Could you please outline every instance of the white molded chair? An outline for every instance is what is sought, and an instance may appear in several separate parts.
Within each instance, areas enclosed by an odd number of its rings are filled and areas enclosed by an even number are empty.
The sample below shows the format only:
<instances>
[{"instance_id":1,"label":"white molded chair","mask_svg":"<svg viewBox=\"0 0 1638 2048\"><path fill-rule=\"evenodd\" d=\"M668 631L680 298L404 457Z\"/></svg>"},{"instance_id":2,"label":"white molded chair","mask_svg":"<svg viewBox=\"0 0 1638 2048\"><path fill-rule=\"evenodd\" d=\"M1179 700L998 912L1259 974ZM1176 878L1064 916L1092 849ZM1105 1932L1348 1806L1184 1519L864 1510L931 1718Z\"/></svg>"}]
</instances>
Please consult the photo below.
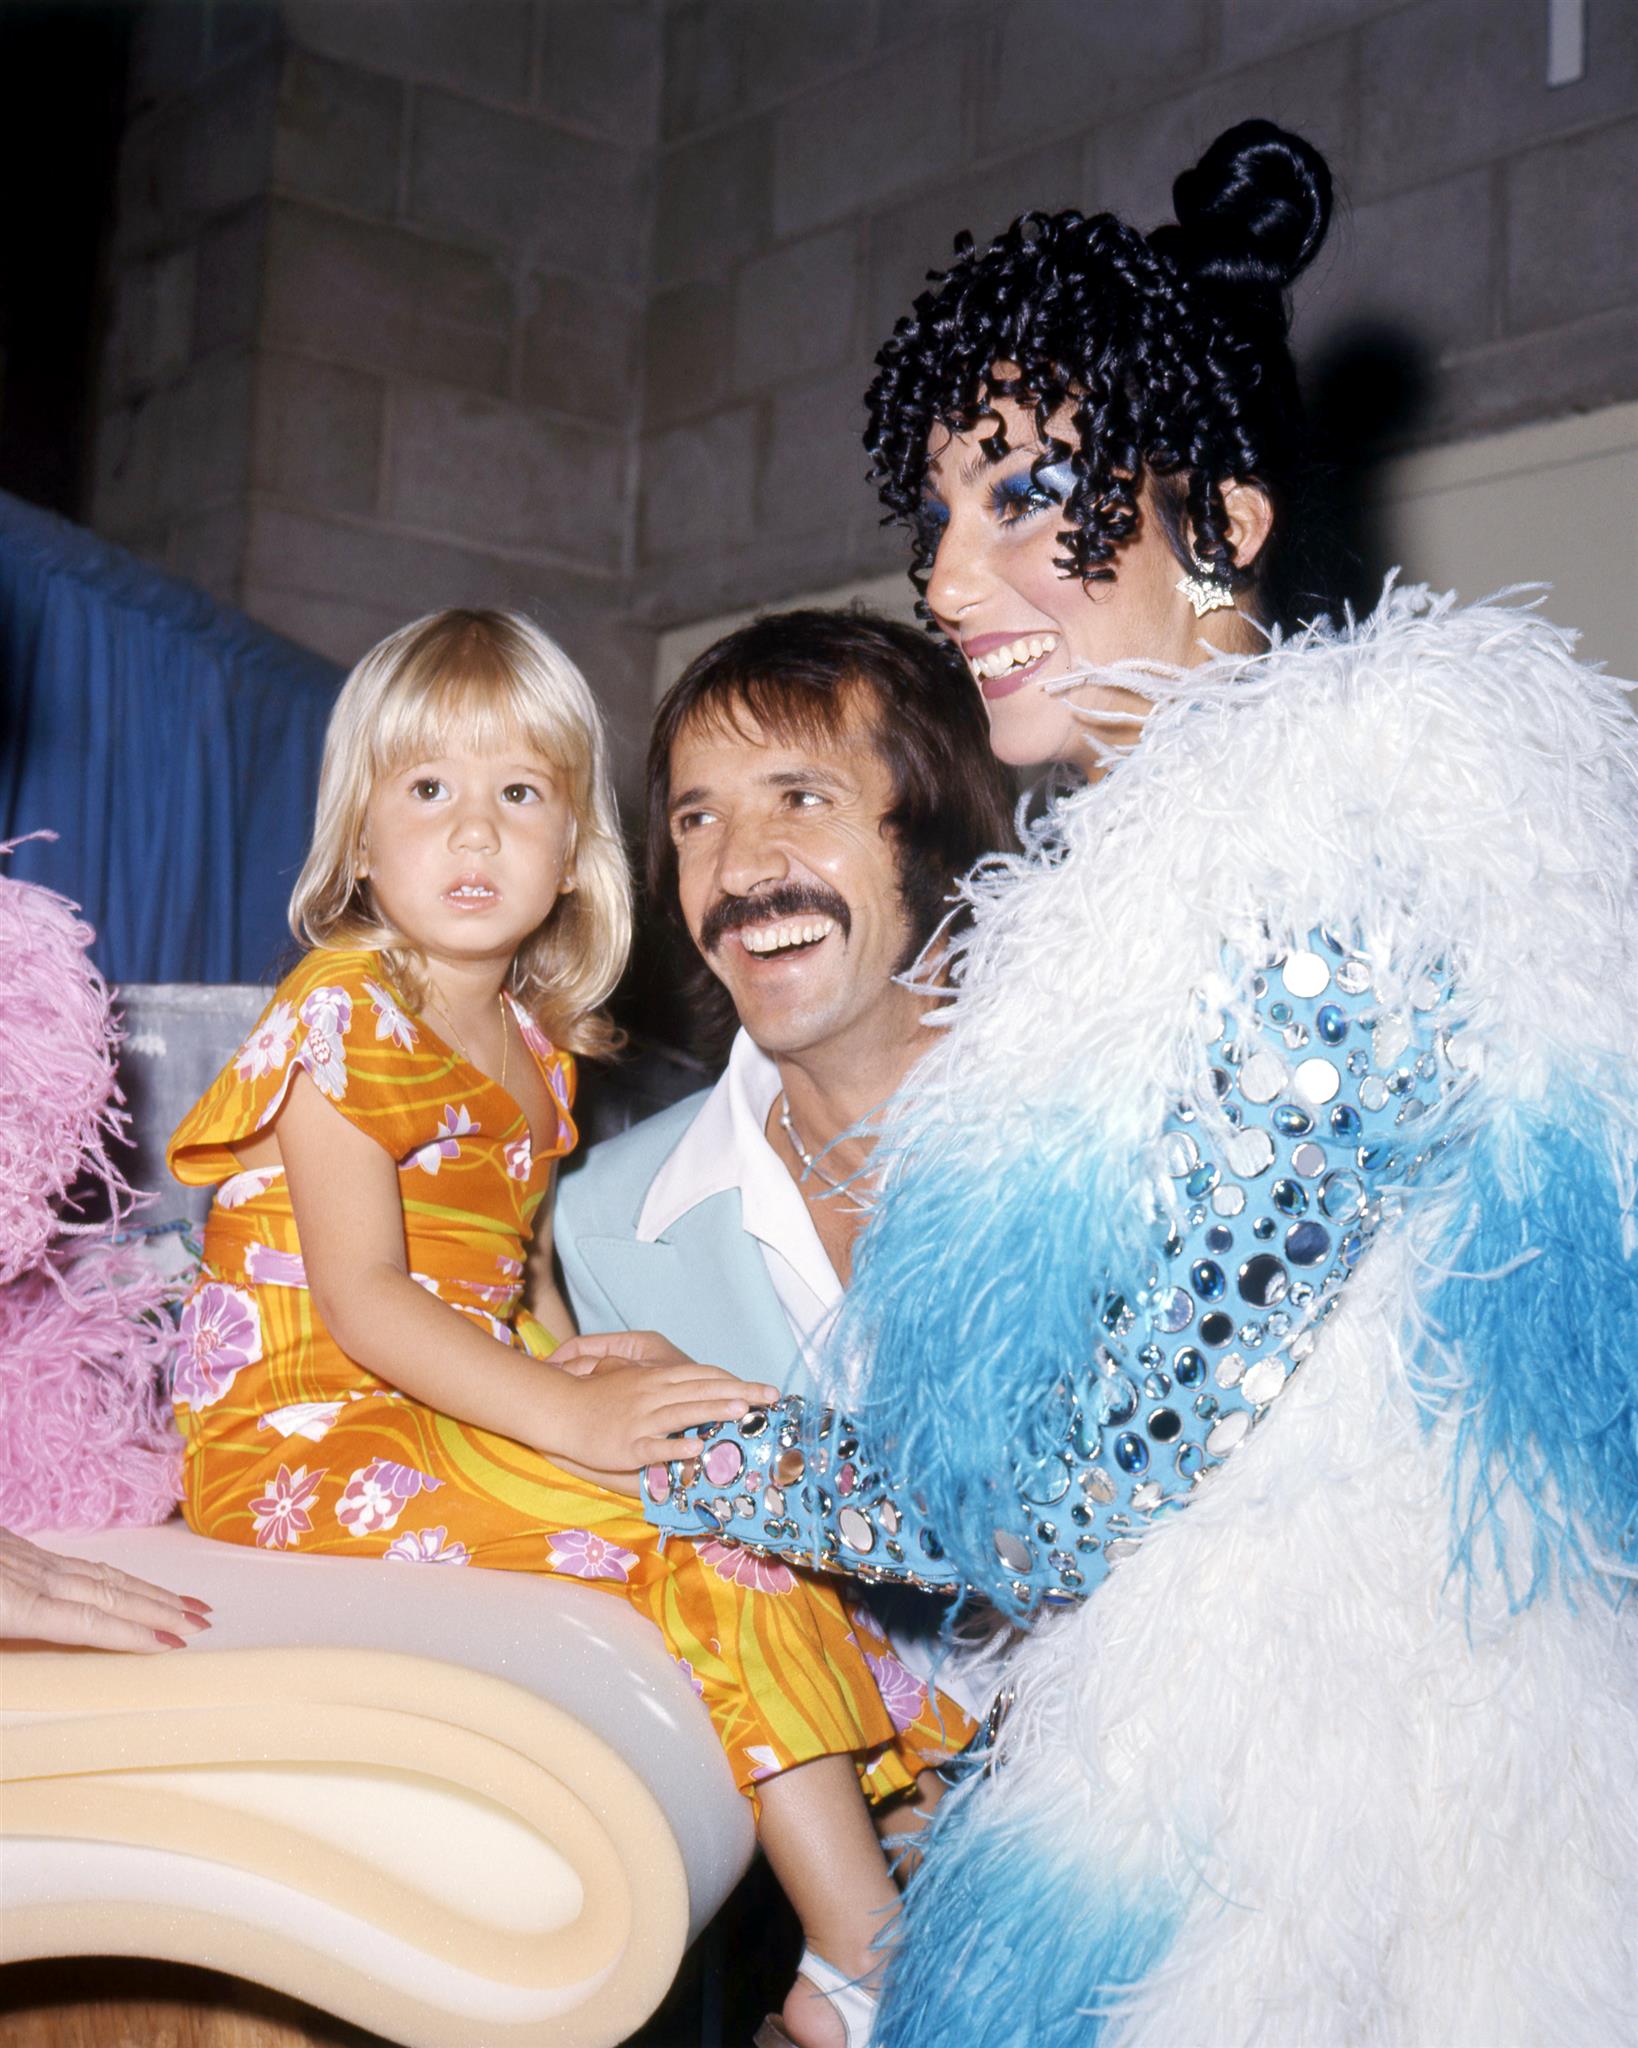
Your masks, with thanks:
<instances>
[{"instance_id":1,"label":"white molded chair","mask_svg":"<svg viewBox=\"0 0 1638 2048\"><path fill-rule=\"evenodd\" d=\"M664 1995L684 1950L747 1868L755 1837L706 1713L650 1626L612 1596L535 1575L262 1553L198 1538L178 1520L159 1527L43 1539L211 1602L215 1626L183 1651L146 1659L29 1648L7 1652L0 1712L1 1960L124 1954L204 1965L286 1992L413 2048L606 2048L633 2033ZM123 1065L137 1126L139 1175L156 1184L155 1149L257 1012L262 991L124 990L129 1035ZM185 1198L167 1176L159 1215Z\"/></svg>"}]
</instances>

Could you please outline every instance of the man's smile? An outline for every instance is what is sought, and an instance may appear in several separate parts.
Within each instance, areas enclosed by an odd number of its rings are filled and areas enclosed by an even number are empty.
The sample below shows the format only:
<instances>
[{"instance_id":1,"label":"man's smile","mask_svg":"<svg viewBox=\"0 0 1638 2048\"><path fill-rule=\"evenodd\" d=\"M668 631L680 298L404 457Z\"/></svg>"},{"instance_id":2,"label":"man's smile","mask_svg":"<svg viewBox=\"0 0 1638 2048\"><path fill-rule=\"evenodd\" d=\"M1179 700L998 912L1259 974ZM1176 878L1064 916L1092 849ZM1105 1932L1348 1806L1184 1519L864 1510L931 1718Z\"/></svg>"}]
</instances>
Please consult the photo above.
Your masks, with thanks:
<instances>
[{"instance_id":1,"label":"man's smile","mask_svg":"<svg viewBox=\"0 0 1638 2048\"><path fill-rule=\"evenodd\" d=\"M835 919L823 917L744 926L736 934L744 951L763 957L798 950L806 952L838 928Z\"/></svg>"}]
</instances>

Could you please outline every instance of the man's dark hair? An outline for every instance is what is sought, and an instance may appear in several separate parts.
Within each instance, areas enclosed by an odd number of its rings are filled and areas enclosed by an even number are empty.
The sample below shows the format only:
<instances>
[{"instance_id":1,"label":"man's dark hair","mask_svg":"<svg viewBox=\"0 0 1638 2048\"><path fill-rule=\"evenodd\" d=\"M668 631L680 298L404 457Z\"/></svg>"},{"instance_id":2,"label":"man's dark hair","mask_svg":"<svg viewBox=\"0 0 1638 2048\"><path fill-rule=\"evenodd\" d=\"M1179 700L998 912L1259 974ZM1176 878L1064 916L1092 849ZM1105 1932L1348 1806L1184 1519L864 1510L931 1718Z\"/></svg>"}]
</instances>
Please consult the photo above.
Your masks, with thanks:
<instances>
[{"instance_id":1,"label":"man's dark hair","mask_svg":"<svg viewBox=\"0 0 1638 2048\"><path fill-rule=\"evenodd\" d=\"M950 649L913 628L859 609L797 610L763 616L716 642L694 660L662 700L652 732L647 761L646 884L650 905L671 910L677 928L676 859L670 829L671 755L684 729L702 722L741 731L749 726L783 744L834 743L864 733L889 771L893 795L882 823L894 846L911 940L900 968L908 967L946 914L954 882L982 856L1015 846L1013 784L990 750L985 719L971 677ZM704 967L683 929L690 995L701 1045L725 1042L735 1020L727 993Z\"/></svg>"}]
</instances>

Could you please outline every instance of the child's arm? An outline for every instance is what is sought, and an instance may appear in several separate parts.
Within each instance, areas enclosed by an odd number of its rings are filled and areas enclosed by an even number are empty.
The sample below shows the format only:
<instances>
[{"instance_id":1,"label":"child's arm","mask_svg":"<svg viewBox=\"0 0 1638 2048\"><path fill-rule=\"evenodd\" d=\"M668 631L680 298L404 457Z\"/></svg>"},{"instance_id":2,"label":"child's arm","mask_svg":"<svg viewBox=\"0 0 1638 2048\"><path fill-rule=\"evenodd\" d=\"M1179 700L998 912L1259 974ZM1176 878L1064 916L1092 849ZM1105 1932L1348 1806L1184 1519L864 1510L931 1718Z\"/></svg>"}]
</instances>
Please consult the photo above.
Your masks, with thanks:
<instances>
[{"instance_id":1,"label":"child's arm","mask_svg":"<svg viewBox=\"0 0 1638 2048\"><path fill-rule=\"evenodd\" d=\"M331 1335L351 1359L426 1406L586 1467L630 1471L656 1460L693 1455L700 1440L671 1434L728 1414L736 1417L776 1390L748 1386L716 1368L622 1365L592 1378L565 1373L497 1341L409 1278L397 1168L385 1151L332 1107L302 1073L297 1073L275 1127L314 1305Z\"/></svg>"}]
</instances>

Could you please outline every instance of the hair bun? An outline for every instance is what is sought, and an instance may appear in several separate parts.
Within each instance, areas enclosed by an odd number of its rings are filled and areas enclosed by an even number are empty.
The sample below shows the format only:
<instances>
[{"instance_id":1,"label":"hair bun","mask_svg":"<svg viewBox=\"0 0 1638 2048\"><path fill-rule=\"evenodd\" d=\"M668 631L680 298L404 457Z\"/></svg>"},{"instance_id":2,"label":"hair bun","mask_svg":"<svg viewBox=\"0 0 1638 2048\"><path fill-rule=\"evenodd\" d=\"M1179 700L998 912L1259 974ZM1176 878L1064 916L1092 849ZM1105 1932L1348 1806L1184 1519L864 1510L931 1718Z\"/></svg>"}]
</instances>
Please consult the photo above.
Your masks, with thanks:
<instances>
[{"instance_id":1,"label":"hair bun","mask_svg":"<svg viewBox=\"0 0 1638 2048\"><path fill-rule=\"evenodd\" d=\"M1181 174L1172 188L1177 228L1165 237L1171 254L1194 281L1281 295L1313 259L1326 233L1332 205L1332 178L1324 157L1307 141L1263 119L1251 119L1225 131L1210 144L1197 165Z\"/></svg>"}]
</instances>

